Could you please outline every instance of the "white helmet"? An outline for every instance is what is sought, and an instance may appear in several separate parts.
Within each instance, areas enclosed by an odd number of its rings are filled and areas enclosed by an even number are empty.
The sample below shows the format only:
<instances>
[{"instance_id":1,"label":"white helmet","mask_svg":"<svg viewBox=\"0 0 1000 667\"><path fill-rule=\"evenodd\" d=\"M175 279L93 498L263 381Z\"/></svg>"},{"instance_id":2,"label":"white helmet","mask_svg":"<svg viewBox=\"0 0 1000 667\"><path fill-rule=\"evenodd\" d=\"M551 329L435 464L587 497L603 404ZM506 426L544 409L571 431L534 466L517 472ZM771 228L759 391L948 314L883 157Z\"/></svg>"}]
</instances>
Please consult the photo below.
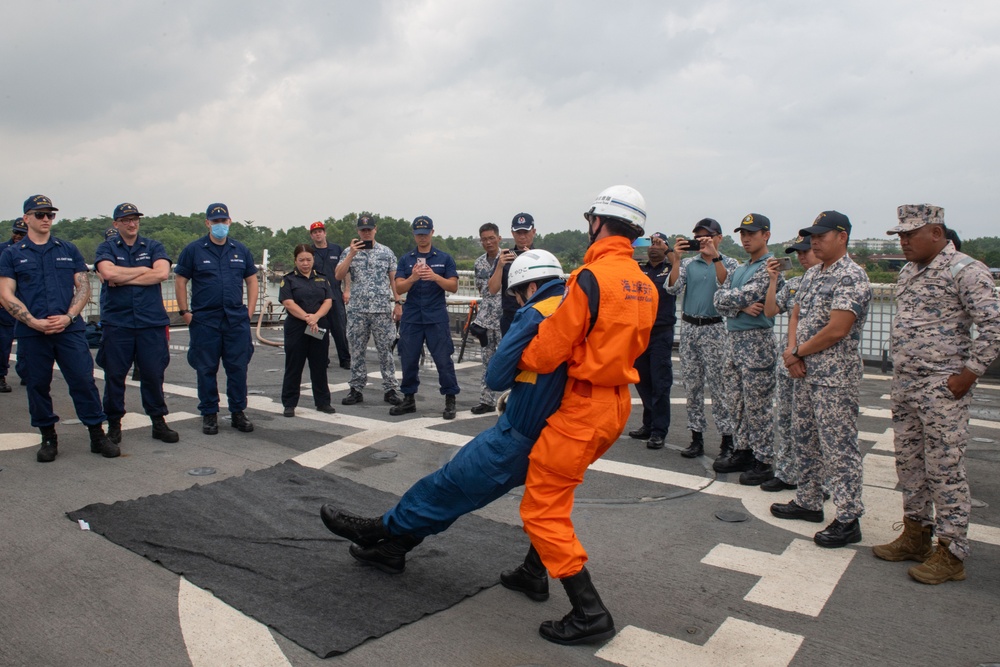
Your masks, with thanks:
<instances>
[{"instance_id":1,"label":"white helmet","mask_svg":"<svg viewBox=\"0 0 1000 667\"><path fill-rule=\"evenodd\" d=\"M608 188L601 192L594 201L590 210L583 215L589 221L591 216L612 217L619 219L637 231L639 236L643 236L646 219L645 201L643 196L632 187L624 185L617 185Z\"/></svg>"},{"instance_id":2,"label":"white helmet","mask_svg":"<svg viewBox=\"0 0 1000 667\"><path fill-rule=\"evenodd\" d=\"M508 295L514 296L514 288L535 281L547 278L560 278L564 274L559 260L549 251L532 249L524 252L517 257L511 264L508 276Z\"/></svg>"}]
</instances>

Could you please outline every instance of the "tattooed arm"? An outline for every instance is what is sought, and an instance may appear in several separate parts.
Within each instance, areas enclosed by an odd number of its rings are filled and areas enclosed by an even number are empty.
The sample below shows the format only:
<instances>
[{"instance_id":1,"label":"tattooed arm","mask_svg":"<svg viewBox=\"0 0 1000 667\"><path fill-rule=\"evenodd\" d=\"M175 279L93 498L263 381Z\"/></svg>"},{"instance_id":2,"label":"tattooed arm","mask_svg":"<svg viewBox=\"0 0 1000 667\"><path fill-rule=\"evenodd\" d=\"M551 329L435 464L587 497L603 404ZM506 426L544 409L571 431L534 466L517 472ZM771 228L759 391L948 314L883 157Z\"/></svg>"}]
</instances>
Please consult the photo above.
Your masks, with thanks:
<instances>
[{"instance_id":1,"label":"tattooed arm","mask_svg":"<svg viewBox=\"0 0 1000 667\"><path fill-rule=\"evenodd\" d=\"M34 318L22 302L15 297L16 282L13 278L5 277L0 277L0 302L4 307L14 318L28 326L42 332L47 332L48 324L45 320L38 320Z\"/></svg>"}]
</instances>

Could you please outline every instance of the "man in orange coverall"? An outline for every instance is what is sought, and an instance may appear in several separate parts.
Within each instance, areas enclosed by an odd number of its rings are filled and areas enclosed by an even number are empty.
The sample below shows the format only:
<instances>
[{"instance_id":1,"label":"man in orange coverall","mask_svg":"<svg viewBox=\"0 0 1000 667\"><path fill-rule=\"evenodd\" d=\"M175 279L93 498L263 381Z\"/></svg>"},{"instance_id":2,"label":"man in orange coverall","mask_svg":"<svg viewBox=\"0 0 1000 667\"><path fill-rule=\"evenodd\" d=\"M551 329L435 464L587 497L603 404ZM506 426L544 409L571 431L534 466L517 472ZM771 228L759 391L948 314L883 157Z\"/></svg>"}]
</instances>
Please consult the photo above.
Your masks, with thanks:
<instances>
[{"instance_id":1,"label":"man in orange coverall","mask_svg":"<svg viewBox=\"0 0 1000 667\"><path fill-rule=\"evenodd\" d=\"M563 362L568 362L568 378L560 408L550 418L531 452L520 516L533 545L524 564L500 575L504 587L531 595L547 575L534 565L538 556L550 574L561 581L573 607L562 620L543 622L538 630L543 638L559 644L595 643L615 635L614 621L601 600L584 566L588 556L575 534L571 518L575 489L583 481L584 473L621 435L631 411L630 385L640 379L633 362L646 349L657 310L658 297L651 281L644 275L633 258L632 241L643 235L646 216L644 199L636 189L621 185L603 190L584 217L588 221L591 244L585 256L585 264L570 275L562 303L549 318L539 325L538 333L521 354L520 369L550 374Z\"/></svg>"}]
</instances>

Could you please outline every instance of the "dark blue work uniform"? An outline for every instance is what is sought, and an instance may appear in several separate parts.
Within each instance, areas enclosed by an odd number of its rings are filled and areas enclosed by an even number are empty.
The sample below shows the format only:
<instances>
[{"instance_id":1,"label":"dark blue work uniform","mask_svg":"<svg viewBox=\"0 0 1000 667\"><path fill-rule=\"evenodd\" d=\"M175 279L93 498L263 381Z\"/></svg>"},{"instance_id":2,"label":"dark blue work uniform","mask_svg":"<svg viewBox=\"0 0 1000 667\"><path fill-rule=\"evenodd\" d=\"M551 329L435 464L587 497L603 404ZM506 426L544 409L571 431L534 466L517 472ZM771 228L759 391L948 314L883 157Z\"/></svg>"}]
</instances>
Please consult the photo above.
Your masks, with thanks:
<instances>
[{"instance_id":1,"label":"dark blue work uniform","mask_svg":"<svg viewBox=\"0 0 1000 667\"><path fill-rule=\"evenodd\" d=\"M332 288L332 306L325 319L325 323L320 326L328 329L335 345L340 366L346 368L350 367L351 358L346 333L346 308L343 297L341 281L335 279L335 271L343 251L339 244L328 243L327 248L319 248L313 245L314 253L314 270L327 278Z\"/></svg>"},{"instance_id":2,"label":"dark blue work uniform","mask_svg":"<svg viewBox=\"0 0 1000 667\"><path fill-rule=\"evenodd\" d=\"M219 396L216 375L221 360L227 376L228 407L230 412L243 412L247 404L247 371L253 350L248 309L243 300L244 281L258 272L252 256L246 245L227 237L223 245L216 245L208 235L187 245L180 253L174 273L188 279L191 285L191 321L188 361L197 374L200 415L219 413Z\"/></svg>"},{"instance_id":3,"label":"dark blue work uniform","mask_svg":"<svg viewBox=\"0 0 1000 667\"><path fill-rule=\"evenodd\" d=\"M112 287L104 283L100 296L102 333L97 362L105 371L104 410L109 419L120 419L125 413L125 381L130 367L134 364L141 368L140 393L143 409L149 417L163 416L169 413L163 394L164 373L170 359L167 335L169 320L162 300L161 285L124 285ZM170 260L162 244L155 240L139 236L130 248L120 236L113 236L98 246L95 255L95 268L102 262L110 262L116 266L152 268L155 262L162 260L169 264Z\"/></svg>"},{"instance_id":4,"label":"dark blue work uniform","mask_svg":"<svg viewBox=\"0 0 1000 667\"><path fill-rule=\"evenodd\" d=\"M60 420L54 412L50 392L54 361L59 364L80 421L87 426L100 425L105 419L100 396L93 377L93 361L85 335L85 323L79 318L60 333L46 335L19 321L15 325L19 359L28 359L21 366L26 387L32 426L39 428L52 426ZM74 244L52 237L43 245L37 245L26 237L0 254L0 276L16 280L15 295L35 319L67 314L75 291L75 274L89 271L82 256Z\"/></svg>"},{"instance_id":5,"label":"dark blue work uniform","mask_svg":"<svg viewBox=\"0 0 1000 667\"><path fill-rule=\"evenodd\" d=\"M14 331L16 320L0 305L0 378L6 378L9 372L9 360L12 349L14 337ZM8 248L15 243L11 240L0 243L0 256ZM19 355L15 366L18 376L22 376L21 368L22 368L21 356Z\"/></svg>"},{"instance_id":6,"label":"dark blue work uniform","mask_svg":"<svg viewBox=\"0 0 1000 667\"><path fill-rule=\"evenodd\" d=\"M647 349L636 359L635 367L641 377L636 386L643 405L642 426L650 429L652 436L666 437L670 424L670 393L673 381L672 363L671 358L676 320L676 309L675 296L667 293L664 289L671 267L671 263L663 262L654 266L647 261L639 267L654 284L659 294L658 310Z\"/></svg>"},{"instance_id":7,"label":"dark blue work uniform","mask_svg":"<svg viewBox=\"0 0 1000 667\"><path fill-rule=\"evenodd\" d=\"M417 393L419 382L418 366L420 353L425 342L437 368L441 395L457 395L460 391L451 355L455 351L450 331L445 292L443 288L431 281L417 280L407 293L401 317L398 346L403 375L400 391L407 395ZM458 277L455 261L449 254L432 247L428 253L420 253L415 249L402 255L397 264L396 279L407 279L411 276L419 258L423 258L433 272L446 278Z\"/></svg>"},{"instance_id":8,"label":"dark blue work uniform","mask_svg":"<svg viewBox=\"0 0 1000 667\"><path fill-rule=\"evenodd\" d=\"M284 328L285 369L281 395L282 405L287 408L295 408L299 402L301 379L304 366L308 360L313 394L316 408L331 405L331 396L327 376L329 330L320 340L306 333L307 326L305 321L286 313ZM279 292L279 303L291 300L308 314L316 313L327 299L333 299L331 284L325 276L314 270L308 278L296 270L284 275ZM323 327L324 317L318 326Z\"/></svg>"},{"instance_id":9,"label":"dark blue work uniform","mask_svg":"<svg viewBox=\"0 0 1000 667\"><path fill-rule=\"evenodd\" d=\"M565 284L561 279L544 284L516 314L508 335L503 337L488 367L487 384L492 390L501 391L511 388L506 410L493 427L481 433L468 443L443 467L415 483L383 517L384 523L392 534L406 534L421 537L442 532L464 514L483 507L516 487L524 484L528 466L528 456L548 418L560 405L567 378L566 363L549 374L519 371L517 367L523 350L535 336L539 325L561 302Z\"/></svg>"}]
</instances>

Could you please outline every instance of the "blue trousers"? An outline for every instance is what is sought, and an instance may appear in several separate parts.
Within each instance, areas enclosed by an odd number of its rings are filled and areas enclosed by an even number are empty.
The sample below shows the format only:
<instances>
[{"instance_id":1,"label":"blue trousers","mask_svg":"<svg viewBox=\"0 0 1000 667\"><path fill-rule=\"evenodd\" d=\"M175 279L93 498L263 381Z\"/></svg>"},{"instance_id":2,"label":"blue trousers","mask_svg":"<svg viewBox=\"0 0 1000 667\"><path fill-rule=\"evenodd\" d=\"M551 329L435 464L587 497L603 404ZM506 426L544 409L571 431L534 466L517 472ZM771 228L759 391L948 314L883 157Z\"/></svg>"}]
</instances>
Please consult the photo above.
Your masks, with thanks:
<instances>
[{"instance_id":1,"label":"blue trousers","mask_svg":"<svg viewBox=\"0 0 1000 667\"><path fill-rule=\"evenodd\" d=\"M102 328L101 344L97 356L97 364L105 370L104 410L109 419L120 419L125 413L125 383L129 369L134 364L141 369L140 384L141 403L146 414L150 416L162 416L169 413L165 402L163 390L164 374L170 360L166 326L142 328L126 328L106 324Z\"/></svg>"},{"instance_id":2,"label":"blue trousers","mask_svg":"<svg viewBox=\"0 0 1000 667\"><path fill-rule=\"evenodd\" d=\"M642 424L650 429L652 435L666 437L670 424L670 393L673 382L673 377L671 356L674 336L673 327L662 331L654 331L651 335L648 347L636 360L635 367L641 377L636 386L643 405Z\"/></svg>"},{"instance_id":3,"label":"blue trousers","mask_svg":"<svg viewBox=\"0 0 1000 667\"><path fill-rule=\"evenodd\" d=\"M226 373L228 406L230 412L245 411L247 404L247 371L253 352L249 319L229 326L225 322L220 329L197 323L196 319L190 324L190 343L187 357L190 365L196 371L199 401L198 410L203 415L219 413L219 398L217 376L220 360ZM140 364L141 372L145 374L145 368Z\"/></svg>"},{"instance_id":4,"label":"blue trousers","mask_svg":"<svg viewBox=\"0 0 1000 667\"><path fill-rule=\"evenodd\" d=\"M30 363L22 364L32 426L38 428L52 426L60 420L54 412L50 393L54 362L58 364L66 382L78 417L82 423L88 426L101 424L106 418L101 405L101 399L93 375L93 359L83 330L50 335L26 336L18 338L18 359L30 359Z\"/></svg>"},{"instance_id":5,"label":"blue trousers","mask_svg":"<svg viewBox=\"0 0 1000 667\"><path fill-rule=\"evenodd\" d=\"M14 337L14 324L9 325L0 322L0 377L6 377L9 372L9 360L12 349ZM19 361L16 369L20 376L21 366Z\"/></svg>"},{"instance_id":6,"label":"blue trousers","mask_svg":"<svg viewBox=\"0 0 1000 667\"><path fill-rule=\"evenodd\" d=\"M422 538L445 530L462 515L485 506L515 488L524 484L528 466L528 456L535 443L514 430L502 414L495 426L481 433L460 449L456 455L440 469L416 482L382 518L391 534L407 534Z\"/></svg>"},{"instance_id":7,"label":"blue trousers","mask_svg":"<svg viewBox=\"0 0 1000 667\"><path fill-rule=\"evenodd\" d=\"M460 391L451 356L455 352L448 321L437 324L423 324L401 323L398 345L403 376L400 390L405 394L416 394L420 383L418 366L421 351L425 342L437 368L441 395L457 395Z\"/></svg>"}]
</instances>

